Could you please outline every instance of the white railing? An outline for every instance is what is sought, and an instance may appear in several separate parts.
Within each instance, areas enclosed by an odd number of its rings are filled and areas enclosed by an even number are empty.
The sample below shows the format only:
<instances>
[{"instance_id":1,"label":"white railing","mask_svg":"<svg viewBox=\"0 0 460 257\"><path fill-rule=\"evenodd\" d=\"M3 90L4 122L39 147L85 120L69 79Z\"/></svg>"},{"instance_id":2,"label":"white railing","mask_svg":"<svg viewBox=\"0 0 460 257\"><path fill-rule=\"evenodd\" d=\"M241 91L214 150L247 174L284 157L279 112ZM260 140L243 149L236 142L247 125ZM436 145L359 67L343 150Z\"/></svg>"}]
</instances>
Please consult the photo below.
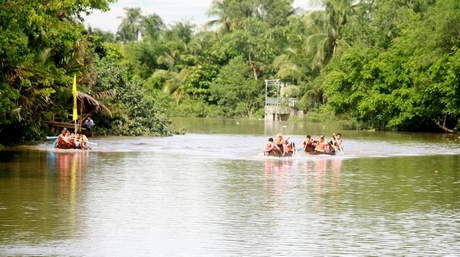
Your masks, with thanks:
<instances>
[{"instance_id":1,"label":"white railing","mask_svg":"<svg viewBox=\"0 0 460 257\"><path fill-rule=\"evenodd\" d=\"M266 99L265 105L268 106L278 106L279 104L278 98L268 97Z\"/></svg>"},{"instance_id":2,"label":"white railing","mask_svg":"<svg viewBox=\"0 0 460 257\"><path fill-rule=\"evenodd\" d=\"M265 106L274 106L287 105L291 107L295 107L298 100L297 98L283 98L271 97L267 97L265 102Z\"/></svg>"}]
</instances>

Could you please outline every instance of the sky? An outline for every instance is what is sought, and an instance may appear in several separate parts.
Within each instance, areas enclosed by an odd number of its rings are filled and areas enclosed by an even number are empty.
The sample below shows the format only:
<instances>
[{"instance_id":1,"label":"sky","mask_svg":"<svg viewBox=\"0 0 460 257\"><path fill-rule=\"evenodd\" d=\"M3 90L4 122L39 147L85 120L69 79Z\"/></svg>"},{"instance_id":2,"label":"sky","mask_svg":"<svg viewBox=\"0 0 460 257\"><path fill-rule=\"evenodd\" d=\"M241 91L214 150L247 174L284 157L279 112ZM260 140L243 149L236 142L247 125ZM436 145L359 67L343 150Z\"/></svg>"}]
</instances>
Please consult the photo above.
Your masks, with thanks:
<instances>
[{"instance_id":1,"label":"sky","mask_svg":"<svg viewBox=\"0 0 460 257\"><path fill-rule=\"evenodd\" d=\"M212 19L206 16L206 11L210 9L213 0L118 0L118 2L110 5L110 11L106 12L95 11L94 13L86 17L84 22L85 26L90 26L93 28L97 28L115 33L122 20L116 17L124 17L125 13L123 9L125 7L133 8L137 7L141 8L143 15L146 15L155 13L159 15L167 25L175 22L188 21L194 24L201 25ZM310 0L294 0L293 7L299 7L306 9L309 4Z\"/></svg>"}]
</instances>

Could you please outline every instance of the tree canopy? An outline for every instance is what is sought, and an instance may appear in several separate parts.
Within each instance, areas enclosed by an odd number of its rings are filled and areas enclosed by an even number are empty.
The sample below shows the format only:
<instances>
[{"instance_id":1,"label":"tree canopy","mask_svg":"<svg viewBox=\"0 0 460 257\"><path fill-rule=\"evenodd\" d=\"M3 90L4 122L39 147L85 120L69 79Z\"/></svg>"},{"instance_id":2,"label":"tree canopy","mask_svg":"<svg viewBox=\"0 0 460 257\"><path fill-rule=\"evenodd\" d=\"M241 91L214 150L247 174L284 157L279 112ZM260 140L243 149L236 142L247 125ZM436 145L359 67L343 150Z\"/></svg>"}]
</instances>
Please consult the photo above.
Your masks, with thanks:
<instances>
[{"instance_id":1,"label":"tree canopy","mask_svg":"<svg viewBox=\"0 0 460 257\"><path fill-rule=\"evenodd\" d=\"M116 34L95 28L84 28L81 14L99 10L107 11L112 0L80 1L20 1L4 0L0 5L0 57L2 61L0 76L0 130L3 139L0 143L5 144L37 139L47 132L42 121L58 116L68 119L71 80L77 73L79 89L101 101L112 110L114 117L100 117L100 132L127 135L169 135L167 116L263 118L264 80L279 79L297 88L293 91L301 99L297 106L308 113L326 107L337 119L345 121L352 128L411 131L458 131L460 127L459 57L460 3L455 0L391 0L387 1L319 0L320 9L302 10L292 5L293 0L214 0L207 11L209 20L202 28L186 20L166 25L158 14L144 14L140 8L125 8L125 15L117 19L120 23Z\"/></svg>"}]
</instances>

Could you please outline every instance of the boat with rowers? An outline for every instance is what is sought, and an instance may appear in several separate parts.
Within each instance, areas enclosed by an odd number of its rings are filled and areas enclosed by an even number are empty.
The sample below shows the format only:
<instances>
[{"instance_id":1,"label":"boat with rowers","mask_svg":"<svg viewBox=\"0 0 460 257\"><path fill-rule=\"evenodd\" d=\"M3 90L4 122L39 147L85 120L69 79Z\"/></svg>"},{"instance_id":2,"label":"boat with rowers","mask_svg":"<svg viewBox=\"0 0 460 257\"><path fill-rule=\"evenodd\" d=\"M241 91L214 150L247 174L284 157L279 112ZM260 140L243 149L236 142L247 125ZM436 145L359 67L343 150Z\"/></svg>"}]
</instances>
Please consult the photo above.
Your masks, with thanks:
<instances>
[{"instance_id":1,"label":"boat with rowers","mask_svg":"<svg viewBox=\"0 0 460 257\"><path fill-rule=\"evenodd\" d=\"M51 148L64 149L70 149L91 150L88 144L98 145L95 143L89 142L89 141L86 136L78 132L74 134L65 129L63 129L61 134L58 136L48 136L47 139L55 139L55 140L50 146Z\"/></svg>"},{"instance_id":2,"label":"boat with rowers","mask_svg":"<svg viewBox=\"0 0 460 257\"><path fill-rule=\"evenodd\" d=\"M330 141L326 140L324 136L320 135L317 140L313 140L310 135L307 135L304 141L303 146L303 151L309 154L314 155L335 155L339 153L343 155L344 153L342 146L341 147L342 141L341 134L336 134L334 133Z\"/></svg>"},{"instance_id":3,"label":"boat with rowers","mask_svg":"<svg viewBox=\"0 0 460 257\"><path fill-rule=\"evenodd\" d=\"M282 133L278 133L276 139L276 143L273 138L269 138L267 143L266 144L264 152L264 156L273 156L282 157L280 156L288 157L293 156L294 152L296 152L296 147L294 142L289 141L289 137L285 140L283 137Z\"/></svg>"},{"instance_id":4,"label":"boat with rowers","mask_svg":"<svg viewBox=\"0 0 460 257\"><path fill-rule=\"evenodd\" d=\"M334 133L330 141L326 140L324 136L320 135L317 140L313 140L310 135L305 138L302 149L296 149L295 144L288 139L284 140L282 134L278 132L276 141L270 137L265 147L264 156L276 156L274 157L288 156L286 157L292 156L300 151L313 155L328 155L345 154L341 145L342 141L341 134L336 134Z\"/></svg>"}]
</instances>

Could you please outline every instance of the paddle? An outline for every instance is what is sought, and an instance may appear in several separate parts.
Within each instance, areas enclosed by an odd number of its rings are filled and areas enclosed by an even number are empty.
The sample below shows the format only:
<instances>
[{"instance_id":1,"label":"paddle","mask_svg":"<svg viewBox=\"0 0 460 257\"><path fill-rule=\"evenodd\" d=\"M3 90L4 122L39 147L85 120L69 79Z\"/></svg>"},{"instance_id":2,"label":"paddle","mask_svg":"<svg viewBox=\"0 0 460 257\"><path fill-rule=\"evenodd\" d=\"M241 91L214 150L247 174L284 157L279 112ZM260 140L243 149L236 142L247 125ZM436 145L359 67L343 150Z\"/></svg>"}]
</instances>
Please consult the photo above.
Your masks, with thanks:
<instances>
[{"instance_id":1,"label":"paddle","mask_svg":"<svg viewBox=\"0 0 460 257\"><path fill-rule=\"evenodd\" d=\"M303 150L301 149L297 149L294 151L296 156L300 156L299 151L299 150Z\"/></svg>"},{"instance_id":2,"label":"paddle","mask_svg":"<svg viewBox=\"0 0 460 257\"><path fill-rule=\"evenodd\" d=\"M294 152L296 156L299 156L299 150L303 150L301 149L295 149ZM296 146L294 142L291 142L292 147L295 148L296 148Z\"/></svg>"},{"instance_id":3,"label":"paddle","mask_svg":"<svg viewBox=\"0 0 460 257\"><path fill-rule=\"evenodd\" d=\"M339 152L342 156L343 154L343 152L341 151L329 141L328 143L333 147L336 153Z\"/></svg>"},{"instance_id":4,"label":"paddle","mask_svg":"<svg viewBox=\"0 0 460 257\"><path fill-rule=\"evenodd\" d=\"M286 142L291 138L289 137L283 141L283 152L285 152L286 150L285 146L286 147L288 146L284 144L286 143L284 142ZM284 153L283 154L283 156L285 156Z\"/></svg>"},{"instance_id":5,"label":"paddle","mask_svg":"<svg viewBox=\"0 0 460 257\"><path fill-rule=\"evenodd\" d=\"M50 146L50 148L54 148L58 140L58 137L56 137L56 138Z\"/></svg>"}]
</instances>

